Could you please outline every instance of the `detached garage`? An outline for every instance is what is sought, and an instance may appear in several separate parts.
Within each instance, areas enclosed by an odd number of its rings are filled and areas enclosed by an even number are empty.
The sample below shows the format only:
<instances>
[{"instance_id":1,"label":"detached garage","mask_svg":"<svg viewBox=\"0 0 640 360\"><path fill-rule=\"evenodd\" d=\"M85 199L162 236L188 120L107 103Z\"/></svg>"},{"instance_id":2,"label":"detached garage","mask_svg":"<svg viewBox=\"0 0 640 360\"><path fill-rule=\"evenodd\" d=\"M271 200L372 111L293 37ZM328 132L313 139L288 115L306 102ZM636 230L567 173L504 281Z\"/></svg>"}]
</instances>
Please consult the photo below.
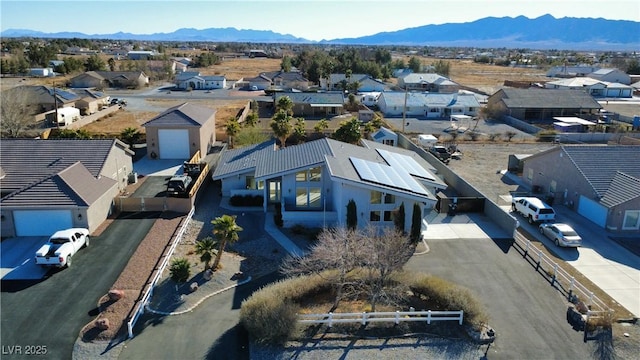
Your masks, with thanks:
<instances>
[{"instance_id":1,"label":"detached garage","mask_svg":"<svg viewBox=\"0 0 640 360\"><path fill-rule=\"evenodd\" d=\"M216 110L187 103L169 109L144 124L146 130L147 146L147 155L153 159L181 159L188 160L198 151L205 156L215 141L215 118Z\"/></svg>"}]
</instances>

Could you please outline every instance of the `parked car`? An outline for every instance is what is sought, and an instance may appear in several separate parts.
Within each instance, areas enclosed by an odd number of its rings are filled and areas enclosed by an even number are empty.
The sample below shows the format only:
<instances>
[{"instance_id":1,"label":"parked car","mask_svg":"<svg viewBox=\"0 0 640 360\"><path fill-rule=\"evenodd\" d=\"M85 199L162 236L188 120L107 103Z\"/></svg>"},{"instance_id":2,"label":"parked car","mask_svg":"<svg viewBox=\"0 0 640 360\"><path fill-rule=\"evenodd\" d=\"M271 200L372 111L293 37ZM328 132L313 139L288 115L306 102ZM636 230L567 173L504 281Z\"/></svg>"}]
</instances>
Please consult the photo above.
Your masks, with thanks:
<instances>
[{"instance_id":1,"label":"parked car","mask_svg":"<svg viewBox=\"0 0 640 360\"><path fill-rule=\"evenodd\" d=\"M528 221L531 224L539 222L547 222L555 220L555 212L552 207L535 197L514 197L512 200L512 211L522 214Z\"/></svg>"},{"instance_id":2,"label":"parked car","mask_svg":"<svg viewBox=\"0 0 640 360\"><path fill-rule=\"evenodd\" d=\"M191 177L187 175L177 175L172 177L169 181L167 185L167 195L172 196L179 197L183 197L188 195L192 182L193 181Z\"/></svg>"},{"instance_id":3,"label":"parked car","mask_svg":"<svg viewBox=\"0 0 640 360\"><path fill-rule=\"evenodd\" d=\"M81 248L89 246L89 230L85 228L72 228L55 232L43 246L36 252L35 259L35 263L42 266L61 267L67 267L71 266L71 258Z\"/></svg>"},{"instance_id":4,"label":"parked car","mask_svg":"<svg viewBox=\"0 0 640 360\"><path fill-rule=\"evenodd\" d=\"M552 224L546 223L540 225L539 228L540 232L550 239L553 240L556 246L569 247L580 247L582 240L580 236L577 233L570 225L562 223L554 223Z\"/></svg>"},{"instance_id":5,"label":"parked car","mask_svg":"<svg viewBox=\"0 0 640 360\"><path fill-rule=\"evenodd\" d=\"M445 146L437 145L436 145L429 148L429 152L439 159L441 161L446 164L450 162L451 155L448 150Z\"/></svg>"}]
</instances>

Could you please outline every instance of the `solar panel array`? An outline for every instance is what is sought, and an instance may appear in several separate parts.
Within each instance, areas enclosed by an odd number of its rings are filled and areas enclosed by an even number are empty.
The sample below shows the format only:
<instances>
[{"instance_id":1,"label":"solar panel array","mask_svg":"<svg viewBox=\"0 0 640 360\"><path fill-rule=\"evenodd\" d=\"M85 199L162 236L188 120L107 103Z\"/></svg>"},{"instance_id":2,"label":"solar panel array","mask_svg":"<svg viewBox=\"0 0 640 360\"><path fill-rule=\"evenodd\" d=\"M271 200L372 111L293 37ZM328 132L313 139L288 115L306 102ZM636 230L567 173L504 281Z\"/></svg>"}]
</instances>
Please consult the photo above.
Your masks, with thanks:
<instances>
[{"instance_id":1,"label":"solar panel array","mask_svg":"<svg viewBox=\"0 0 640 360\"><path fill-rule=\"evenodd\" d=\"M428 192L407 172L401 168L396 169L388 165L378 163L351 157L349 158L361 180L408 191L414 193L424 195L428 195Z\"/></svg>"},{"instance_id":2,"label":"solar panel array","mask_svg":"<svg viewBox=\"0 0 640 360\"><path fill-rule=\"evenodd\" d=\"M378 152L389 165L394 168L400 168L406 170L409 174L432 181L436 180L434 176L432 175L412 157L402 154L396 153L381 149L377 149Z\"/></svg>"}]
</instances>

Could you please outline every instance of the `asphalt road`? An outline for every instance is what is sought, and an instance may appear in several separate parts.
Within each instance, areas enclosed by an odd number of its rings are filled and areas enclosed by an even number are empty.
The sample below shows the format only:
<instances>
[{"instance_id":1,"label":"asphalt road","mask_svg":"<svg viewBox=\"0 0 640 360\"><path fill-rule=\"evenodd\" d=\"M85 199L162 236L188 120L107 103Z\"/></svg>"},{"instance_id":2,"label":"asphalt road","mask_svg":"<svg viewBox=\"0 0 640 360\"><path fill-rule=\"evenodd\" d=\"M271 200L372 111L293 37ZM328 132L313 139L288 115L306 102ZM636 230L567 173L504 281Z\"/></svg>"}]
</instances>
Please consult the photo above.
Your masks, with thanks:
<instances>
[{"instance_id":1,"label":"asphalt road","mask_svg":"<svg viewBox=\"0 0 640 360\"><path fill-rule=\"evenodd\" d=\"M481 239L429 240L430 253L412 257L406 266L408 270L418 271L435 275L471 289L488 309L489 323L497 332L496 341L488 348L487 359L591 359L592 345L583 343L583 333L573 330L566 320L567 303L560 293L532 268L510 244L510 240L492 240Z\"/></svg>"},{"instance_id":2,"label":"asphalt road","mask_svg":"<svg viewBox=\"0 0 640 360\"><path fill-rule=\"evenodd\" d=\"M238 360L249 359L248 341L247 334L239 324L239 314L242 301L266 284L277 281L281 276L277 273L273 273L210 298L190 312L182 315L167 316L155 315L147 313L140 318L134 329L135 337L127 341L118 358L120 360L159 359L197 359Z\"/></svg>"},{"instance_id":3,"label":"asphalt road","mask_svg":"<svg viewBox=\"0 0 640 360\"><path fill-rule=\"evenodd\" d=\"M70 359L74 343L82 327L95 318L97 314L96 306L100 297L107 293L122 271L130 258L155 221L155 213L149 213L144 216L136 216L122 217L114 222L99 236L91 238L90 247L81 250L74 258L73 265L70 269L52 270L49 277L39 282L11 281L3 282L0 302L2 311L0 336L2 347L1 359L32 359L37 357L26 353L30 346L44 347L44 355L39 357L49 359ZM8 354L11 349L14 354Z\"/></svg>"}]
</instances>

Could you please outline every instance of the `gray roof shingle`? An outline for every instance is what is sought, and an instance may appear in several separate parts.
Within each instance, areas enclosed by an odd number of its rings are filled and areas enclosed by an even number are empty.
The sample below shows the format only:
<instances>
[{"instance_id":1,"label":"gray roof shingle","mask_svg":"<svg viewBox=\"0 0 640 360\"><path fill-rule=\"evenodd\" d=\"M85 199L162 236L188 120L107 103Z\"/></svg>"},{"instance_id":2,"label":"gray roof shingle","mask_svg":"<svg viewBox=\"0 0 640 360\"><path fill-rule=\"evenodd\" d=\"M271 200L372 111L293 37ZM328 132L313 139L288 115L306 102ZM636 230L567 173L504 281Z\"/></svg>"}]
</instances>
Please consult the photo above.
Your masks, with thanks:
<instances>
[{"instance_id":1,"label":"gray roof shingle","mask_svg":"<svg viewBox=\"0 0 640 360\"><path fill-rule=\"evenodd\" d=\"M601 199L600 202L607 207L613 207L633 199L640 197L640 178L630 176L621 172L617 172L611 182L610 186Z\"/></svg>"},{"instance_id":2,"label":"gray roof shingle","mask_svg":"<svg viewBox=\"0 0 640 360\"><path fill-rule=\"evenodd\" d=\"M209 121L215 118L216 110L188 103L184 103L168 109L162 113L147 122L143 125L144 127L153 126L169 127L176 126L180 127L187 126L193 126L200 127Z\"/></svg>"},{"instance_id":3,"label":"gray roof shingle","mask_svg":"<svg viewBox=\"0 0 640 360\"><path fill-rule=\"evenodd\" d=\"M578 170L592 186L594 190L601 197L605 195L617 173L621 172L633 178L640 179L640 146L631 146L619 145L617 146L563 146L562 150L575 165Z\"/></svg>"}]
</instances>

